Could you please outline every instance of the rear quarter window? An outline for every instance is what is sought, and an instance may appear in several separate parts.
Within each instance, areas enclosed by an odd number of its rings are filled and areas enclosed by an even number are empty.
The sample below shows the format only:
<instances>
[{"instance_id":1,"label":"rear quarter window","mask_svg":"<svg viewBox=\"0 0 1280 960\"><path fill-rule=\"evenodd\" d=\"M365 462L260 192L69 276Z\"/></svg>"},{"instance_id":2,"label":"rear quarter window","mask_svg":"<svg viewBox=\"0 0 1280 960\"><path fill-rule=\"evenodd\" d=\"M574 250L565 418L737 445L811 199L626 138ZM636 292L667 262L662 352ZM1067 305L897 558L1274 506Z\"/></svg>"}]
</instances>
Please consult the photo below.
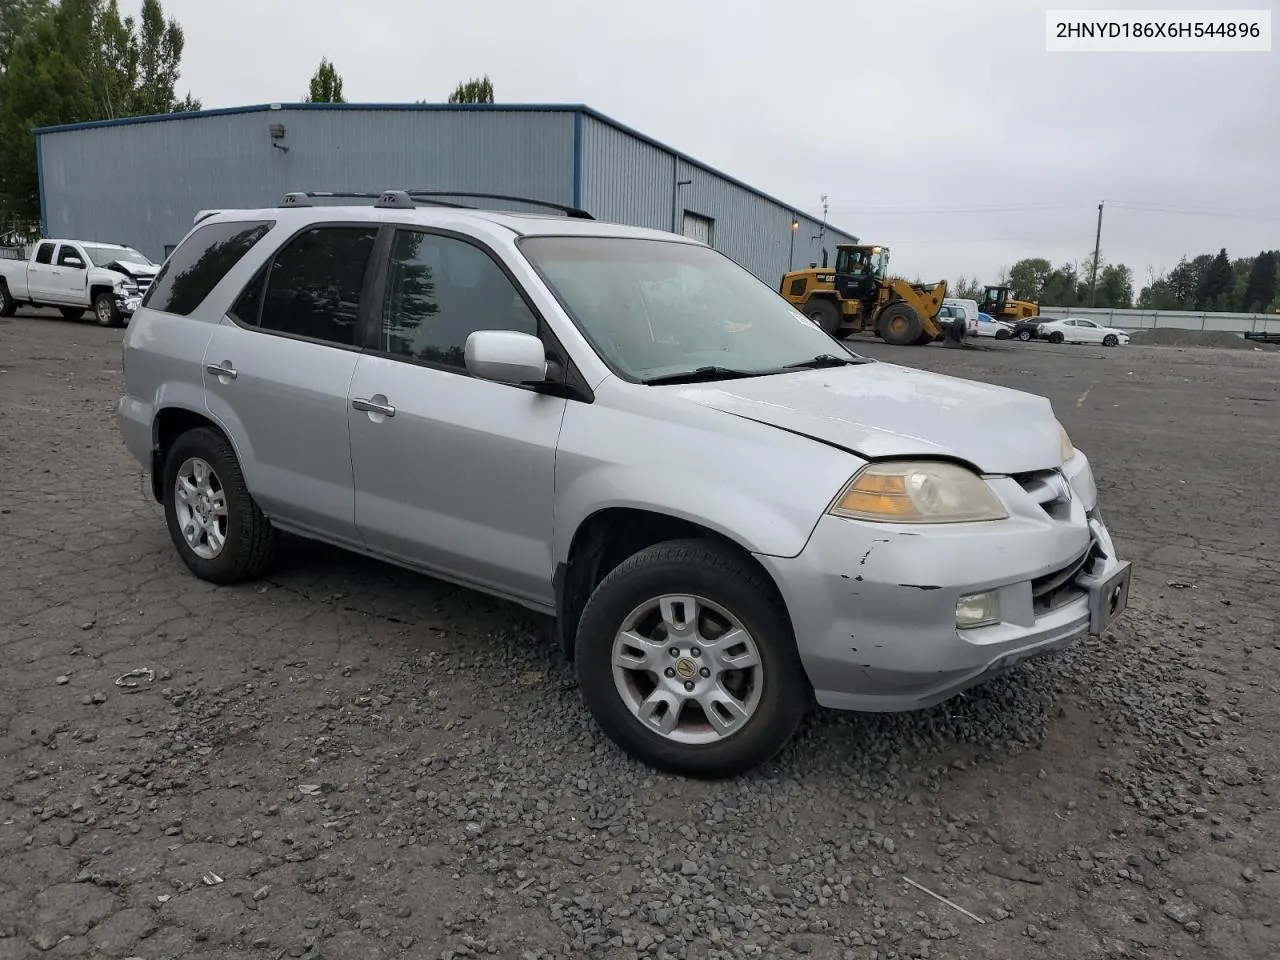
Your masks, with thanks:
<instances>
[{"instance_id":1,"label":"rear quarter window","mask_svg":"<svg viewBox=\"0 0 1280 960\"><path fill-rule=\"evenodd\" d=\"M184 316L188 315L198 308L212 290L226 275L274 225L274 221L229 221L201 226L191 233L170 256L145 295L143 305L151 309Z\"/></svg>"}]
</instances>

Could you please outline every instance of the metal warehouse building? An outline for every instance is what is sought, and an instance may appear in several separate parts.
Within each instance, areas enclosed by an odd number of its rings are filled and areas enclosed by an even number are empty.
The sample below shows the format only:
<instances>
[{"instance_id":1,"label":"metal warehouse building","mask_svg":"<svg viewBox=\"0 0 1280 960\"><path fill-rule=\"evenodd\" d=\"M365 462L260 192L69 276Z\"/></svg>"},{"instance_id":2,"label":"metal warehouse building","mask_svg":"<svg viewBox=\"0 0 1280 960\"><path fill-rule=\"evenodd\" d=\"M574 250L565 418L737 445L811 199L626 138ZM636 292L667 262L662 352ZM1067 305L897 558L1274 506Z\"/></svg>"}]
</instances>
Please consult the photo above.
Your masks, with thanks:
<instances>
[{"instance_id":1,"label":"metal warehouse building","mask_svg":"<svg viewBox=\"0 0 1280 960\"><path fill-rule=\"evenodd\" d=\"M466 191L520 195L583 208L598 219L683 233L708 242L775 288L788 268L822 261L822 248L857 239L700 162L581 105L319 104L272 104L47 127L36 130L43 235L121 243L134 246L158 262L189 230L196 212L206 208L273 206L289 191L377 191L390 188L456 191L458 202L468 202Z\"/></svg>"}]
</instances>

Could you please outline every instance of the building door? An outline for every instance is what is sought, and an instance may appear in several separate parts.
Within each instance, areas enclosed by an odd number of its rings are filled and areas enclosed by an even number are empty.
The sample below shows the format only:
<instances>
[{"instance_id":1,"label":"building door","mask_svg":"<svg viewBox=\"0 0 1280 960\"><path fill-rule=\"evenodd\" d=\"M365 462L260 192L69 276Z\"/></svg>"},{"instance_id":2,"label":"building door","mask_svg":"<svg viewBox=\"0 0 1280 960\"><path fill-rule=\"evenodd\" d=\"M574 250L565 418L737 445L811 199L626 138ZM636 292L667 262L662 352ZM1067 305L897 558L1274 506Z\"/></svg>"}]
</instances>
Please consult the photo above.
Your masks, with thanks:
<instances>
[{"instance_id":1,"label":"building door","mask_svg":"<svg viewBox=\"0 0 1280 960\"><path fill-rule=\"evenodd\" d=\"M709 245L712 245L712 232L713 222L711 218L704 217L686 210L684 217L683 232L685 236Z\"/></svg>"}]
</instances>

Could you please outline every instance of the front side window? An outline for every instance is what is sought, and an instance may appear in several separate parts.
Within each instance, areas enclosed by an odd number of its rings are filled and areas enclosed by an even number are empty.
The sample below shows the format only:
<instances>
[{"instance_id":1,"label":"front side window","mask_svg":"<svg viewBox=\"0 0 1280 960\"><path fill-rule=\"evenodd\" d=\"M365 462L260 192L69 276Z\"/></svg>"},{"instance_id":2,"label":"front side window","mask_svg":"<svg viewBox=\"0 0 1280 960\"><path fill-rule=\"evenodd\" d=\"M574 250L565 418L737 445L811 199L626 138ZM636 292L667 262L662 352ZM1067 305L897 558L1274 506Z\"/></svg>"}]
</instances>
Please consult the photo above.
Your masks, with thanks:
<instances>
[{"instance_id":1,"label":"front side window","mask_svg":"<svg viewBox=\"0 0 1280 960\"><path fill-rule=\"evenodd\" d=\"M776 293L730 259L709 248L672 241L626 238L541 236L520 239L520 249L546 281L568 313L607 363L626 377L640 381L692 373L711 366L746 376L782 373L790 364L803 363L823 355L861 361Z\"/></svg>"},{"instance_id":2,"label":"front side window","mask_svg":"<svg viewBox=\"0 0 1280 960\"><path fill-rule=\"evenodd\" d=\"M267 273L258 325L265 330L347 346L355 346L362 287L378 232L377 226L325 226L308 229L294 238L277 253ZM233 311L249 310L242 296Z\"/></svg>"},{"instance_id":3,"label":"front side window","mask_svg":"<svg viewBox=\"0 0 1280 960\"><path fill-rule=\"evenodd\" d=\"M85 265L78 250L74 247L64 243L59 249L56 263L60 266L66 266L75 269L83 268Z\"/></svg>"},{"instance_id":4,"label":"front side window","mask_svg":"<svg viewBox=\"0 0 1280 960\"><path fill-rule=\"evenodd\" d=\"M143 299L143 305L159 311L185 316L196 310L212 290L226 275L272 227L273 223L268 221L229 221L205 225L192 232L178 247L157 275Z\"/></svg>"},{"instance_id":5,"label":"front side window","mask_svg":"<svg viewBox=\"0 0 1280 960\"><path fill-rule=\"evenodd\" d=\"M382 316L380 350L393 355L465 370L464 349L469 334L478 330L508 330L538 335L538 319L499 265L481 248L459 239L411 230L399 230L395 236L388 270Z\"/></svg>"}]
</instances>

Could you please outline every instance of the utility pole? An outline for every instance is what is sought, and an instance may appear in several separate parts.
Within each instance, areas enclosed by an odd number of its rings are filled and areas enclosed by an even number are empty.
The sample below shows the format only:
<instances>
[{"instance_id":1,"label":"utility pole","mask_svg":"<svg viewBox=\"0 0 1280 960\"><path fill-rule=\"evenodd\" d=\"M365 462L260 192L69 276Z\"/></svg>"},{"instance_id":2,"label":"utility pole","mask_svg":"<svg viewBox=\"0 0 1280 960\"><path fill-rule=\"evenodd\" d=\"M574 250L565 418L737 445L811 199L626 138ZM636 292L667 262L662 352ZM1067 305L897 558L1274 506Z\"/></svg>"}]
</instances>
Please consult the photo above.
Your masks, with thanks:
<instances>
[{"instance_id":1,"label":"utility pole","mask_svg":"<svg viewBox=\"0 0 1280 960\"><path fill-rule=\"evenodd\" d=\"M795 236L799 226L798 216L793 216L790 234L790 247L788 272L794 270L794 252Z\"/></svg>"},{"instance_id":2,"label":"utility pole","mask_svg":"<svg viewBox=\"0 0 1280 960\"><path fill-rule=\"evenodd\" d=\"M1098 216L1095 243L1095 248L1092 265L1089 295L1089 307L1092 308L1095 302L1095 291L1100 252L1100 237L1101 231L1104 201L1098 203Z\"/></svg>"},{"instance_id":3,"label":"utility pole","mask_svg":"<svg viewBox=\"0 0 1280 960\"><path fill-rule=\"evenodd\" d=\"M816 236L812 236L810 240L817 240L823 253L823 267L827 267L827 260L826 251L822 244L825 237L825 228L829 206L828 199L828 195L824 193L821 197L823 211L823 215L820 227L819 232Z\"/></svg>"}]
</instances>

